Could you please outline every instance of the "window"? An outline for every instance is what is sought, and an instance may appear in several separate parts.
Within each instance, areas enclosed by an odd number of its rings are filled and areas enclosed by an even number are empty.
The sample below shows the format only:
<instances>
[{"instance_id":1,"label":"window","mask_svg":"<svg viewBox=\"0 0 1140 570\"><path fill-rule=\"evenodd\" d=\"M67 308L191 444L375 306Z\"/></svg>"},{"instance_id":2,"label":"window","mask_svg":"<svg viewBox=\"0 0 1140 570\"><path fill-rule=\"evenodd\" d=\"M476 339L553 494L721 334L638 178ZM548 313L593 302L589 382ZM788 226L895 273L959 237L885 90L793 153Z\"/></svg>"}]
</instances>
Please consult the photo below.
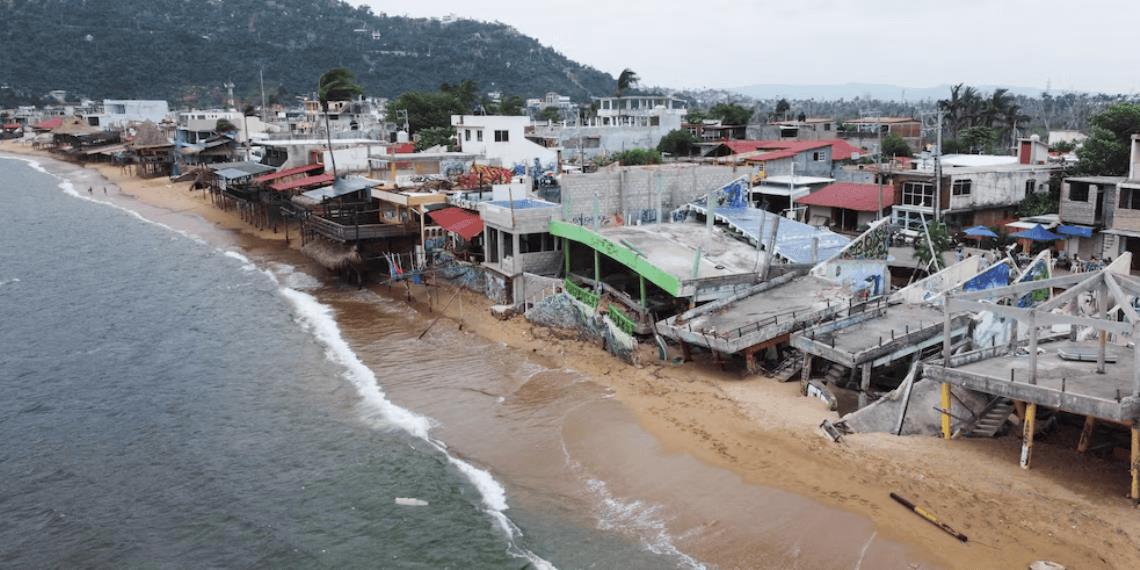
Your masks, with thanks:
<instances>
[{"instance_id":1,"label":"window","mask_svg":"<svg viewBox=\"0 0 1140 570\"><path fill-rule=\"evenodd\" d=\"M1085 183L1074 182L1070 183L1069 196L1069 201L1089 202L1090 185Z\"/></svg>"},{"instance_id":2,"label":"window","mask_svg":"<svg viewBox=\"0 0 1140 570\"><path fill-rule=\"evenodd\" d=\"M477 130L476 133L476 138L477 142L482 142L483 140L483 131L481 130Z\"/></svg>"},{"instance_id":3,"label":"window","mask_svg":"<svg viewBox=\"0 0 1140 570\"><path fill-rule=\"evenodd\" d=\"M519 253L534 253L550 251L556 251L553 236L547 232L533 233L520 235Z\"/></svg>"},{"instance_id":4,"label":"window","mask_svg":"<svg viewBox=\"0 0 1140 570\"><path fill-rule=\"evenodd\" d=\"M1120 190L1120 198L1119 207L1123 209L1140 210L1140 188L1122 188Z\"/></svg>"},{"instance_id":5,"label":"window","mask_svg":"<svg viewBox=\"0 0 1140 570\"><path fill-rule=\"evenodd\" d=\"M952 184L952 196L965 196L970 195L972 184L971 180L955 180Z\"/></svg>"},{"instance_id":6,"label":"window","mask_svg":"<svg viewBox=\"0 0 1140 570\"><path fill-rule=\"evenodd\" d=\"M509 142L509 131L505 130L495 130L494 132L495 142Z\"/></svg>"},{"instance_id":7,"label":"window","mask_svg":"<svg viewBox=\"0 0 1140 570\"><path fill-rule=\"evenodd\" d=\"M921 182L904 182L902 186L902 205L919 206L930 208L934 208L934 188L933 184Z\"/></svg>"},{"instance_id":8,"label":"window","mask_svg":"<svg viewBox=\"0 0 1140 570\"><path fill-rule=\"evenodd\" d=\"M1032 193L1036 192L1036 179L1027 179L1025 187L1026 195L1032 194Z\"/></svg>"},{"instance_id":9,"label":"window","mask_svg":"<svg viewBox=\"0 0 1140 570\"><path fill-rule=\"evenodd\" d=\"M471 130L469 129L465 129L465 140L470 142L471 138Z\"/></svg>"}]
</instances>

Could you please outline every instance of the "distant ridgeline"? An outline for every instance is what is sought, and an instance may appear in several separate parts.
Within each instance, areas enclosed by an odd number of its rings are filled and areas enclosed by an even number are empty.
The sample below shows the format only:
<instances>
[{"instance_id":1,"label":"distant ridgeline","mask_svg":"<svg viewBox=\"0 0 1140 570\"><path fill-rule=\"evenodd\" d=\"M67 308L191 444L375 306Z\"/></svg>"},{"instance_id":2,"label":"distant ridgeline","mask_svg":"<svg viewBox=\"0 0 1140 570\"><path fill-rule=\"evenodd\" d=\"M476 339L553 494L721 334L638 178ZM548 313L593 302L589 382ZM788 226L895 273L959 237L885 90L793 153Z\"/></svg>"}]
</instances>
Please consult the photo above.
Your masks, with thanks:
<instances>
[{"instance_id":1,"label":"distant ridgeline","mask_svg":"<svg viewBox=\"0 0 1140 570\"><path fill-rule=\"evenodd\" d=\"M235 99L260 105L262 74L267 96L282 99L315 93L319 75L337 66L352 69L367 95L393 98L407 91L436 91L443 84L473 80L482 93L497 91L506 96L539 97L552 90L580 101L613 93L617 79L596 69L580 65L504 24L472 21L391 17L335 0L0 0L0 53L8 54L0 68L0 108L38 102L48 91L59 89L94 99L111 98L167 99L173 106L218 104L226 100L226 82L233 82Z\"/></svg>"}]
</instances>

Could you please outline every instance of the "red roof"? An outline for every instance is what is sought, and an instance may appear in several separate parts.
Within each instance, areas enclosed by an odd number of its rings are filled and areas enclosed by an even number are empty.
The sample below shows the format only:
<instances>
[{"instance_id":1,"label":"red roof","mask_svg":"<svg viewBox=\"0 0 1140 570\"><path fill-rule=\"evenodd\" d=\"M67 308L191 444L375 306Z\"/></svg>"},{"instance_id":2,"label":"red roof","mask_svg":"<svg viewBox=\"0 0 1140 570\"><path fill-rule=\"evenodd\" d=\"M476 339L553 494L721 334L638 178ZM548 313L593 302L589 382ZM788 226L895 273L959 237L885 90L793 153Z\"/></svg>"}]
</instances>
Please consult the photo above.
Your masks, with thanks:
<instances>
[{"instance_id":1,"label":"red roof","mask_svg":"<svg viewBox=\"0 0 1140 570\"><path fill-rule=\"evenodd\" d=\"M320 163L314 163L295 167L271 173L255 178L256 182L263 183L293 175L300 174L314 170L321 169L325 166Z\"/></svg>"},{"instance_id":2,"label":"red roof","mask_svg":"<svg viewBox=\"0 0 1140 570\"><path fill-rule=\"evenodd\" d=\"M409 154L415 152L415 143L409 142L407 143L401 143L389 148L389 154Z\"/></svg>"},{"instance_id":3,"label":"red roof","mask_svg":"<svg viewBox=\"0 0 1140 570\"><path fill-rule=\"evenodd\" d=\"M287 182L271 185L270 188L277 191L282 191L320 184L330 183L334 181L334 176L330 173L306 177Z\"/></svg>"},{"instance_id":4,"label":"red roof","mask_svg":"<svg viewBox=\"0 0 1140 570\"><path fill-rule=\"evenodd\" d=\"M724 141L722 144L730 149L734 155L747 152L752 152L760 148L764 148L768 142L764 141L735 140L731 141Z\"/></svg>"},{"instance_id":5,"label":"red roof","mask_svg":"<svg viewBox=\"0 0 1140 570\"><path fill-rule=\"evenodd\" d=\"M61 117L57 117L44 121L34 126L34 128L44 130L50 130L60 126L62 124L63 118Z\"/></svg>"},{"instance_id":6,"label":"red roof","mask_svg":"<svg viewBox=\"0 0 1140 570\"><path fill-rule=\"evenodd\" d=\"M440 210L430 211L428 215L440 225L450 231L457 233L466 239L470 240L475 236L482 232L484 225L482 219L477 215L458 208L453 207Z\"/></svg>"},{"instance_id":7,"label":"red roof","mask_svg":"<svg viewBox=\"0 0 1140 570\"><path fill-rule=\"evenodd\" d=\"M880 186L873 184L867 184L840 182L825 187L805 197L795 200L799 204L804 204L828 207L835 207L859 211L874 212L879 209L878 193ZM882 186L882 207L886 208L894 204L895 198L894 189L890 186Z\"/></svg>"},{"instance_id":8,"label":"red roof","mask_svg":"<svg viewBox=\"0 0 1140 570\"><path fill-rule=\"evenodd\" d=\"M854 153L864 152L859 148L854 146L841 139L821 139L806 141L760 141L755 150L771 150L773 151L748 158L749 160L764 161L788 158L805 151L832 146L832 161L850 159Z\"/></svg>"}]
</instances>

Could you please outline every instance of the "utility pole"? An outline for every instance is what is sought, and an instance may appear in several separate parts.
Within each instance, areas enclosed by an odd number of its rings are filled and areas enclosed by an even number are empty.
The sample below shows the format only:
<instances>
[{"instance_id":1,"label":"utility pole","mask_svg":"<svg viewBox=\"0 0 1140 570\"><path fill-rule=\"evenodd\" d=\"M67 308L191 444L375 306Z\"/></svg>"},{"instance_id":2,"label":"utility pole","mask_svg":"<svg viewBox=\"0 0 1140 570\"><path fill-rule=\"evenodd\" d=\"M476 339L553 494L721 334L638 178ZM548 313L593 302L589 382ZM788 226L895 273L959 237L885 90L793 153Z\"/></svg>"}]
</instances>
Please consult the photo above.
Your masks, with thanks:
<instances>
[{"instance_id":1,"label":"utility pole","mask_svg":"<svg viewBox=\"0 0 1140 570\"><path fill-rule=\"evenodd\" d=\"M936 137L935 160L935 186L934 209L934 217L935 221L940 221L940 211L942 176L941 162L940 158L942 153L942 136L943 110L939 109L937 112Z\"/></svg>"}]
</instances>

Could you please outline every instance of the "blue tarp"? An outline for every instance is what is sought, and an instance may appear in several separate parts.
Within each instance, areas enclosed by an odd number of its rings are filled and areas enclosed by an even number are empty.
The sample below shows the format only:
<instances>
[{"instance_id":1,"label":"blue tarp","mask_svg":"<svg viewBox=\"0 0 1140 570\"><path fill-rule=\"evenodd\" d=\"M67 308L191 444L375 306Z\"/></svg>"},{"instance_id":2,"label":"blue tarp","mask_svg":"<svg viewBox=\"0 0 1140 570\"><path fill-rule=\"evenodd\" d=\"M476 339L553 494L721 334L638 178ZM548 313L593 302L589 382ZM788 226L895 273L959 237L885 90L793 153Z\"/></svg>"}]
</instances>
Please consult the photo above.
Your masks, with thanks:
<instances>
[{"instance_id":1,"label":"blue tarp","mask_svg":"<svg viewBox=\"0 0 1140 570\"><path fill-rule=\"evenodd\" d=\"M1071 225L1062 225L1057 228L1057 231L1061 234L1090 238L1092 237L1092 228L1090 227Z\"/></svg>"},{"instance_id":2,"label":"blue tarp","mask_svg":"<svg viewBox=\"0 0 1140 570\"><path fill-rule=\"evenodd\" d=\"M1038 224L1031 229L1011 234L1008 237L1020 239L1028 239L1036 241L1046 241L1062 239L1062 237L1047 230L1042 225Z\"/></svg>"}]
</instances>

